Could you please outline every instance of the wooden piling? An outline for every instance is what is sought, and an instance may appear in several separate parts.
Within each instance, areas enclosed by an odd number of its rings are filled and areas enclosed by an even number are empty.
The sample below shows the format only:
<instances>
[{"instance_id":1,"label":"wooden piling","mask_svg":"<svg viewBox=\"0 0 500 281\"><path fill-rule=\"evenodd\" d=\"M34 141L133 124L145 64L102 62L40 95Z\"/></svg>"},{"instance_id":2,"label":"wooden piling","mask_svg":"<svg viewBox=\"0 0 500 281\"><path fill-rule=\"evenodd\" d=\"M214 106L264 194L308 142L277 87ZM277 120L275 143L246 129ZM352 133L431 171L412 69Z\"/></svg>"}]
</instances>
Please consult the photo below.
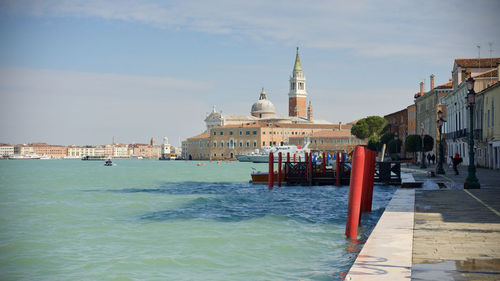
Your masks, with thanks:
<instances>
[{"instance_id":1,"label":"wooden piling","mask_svg":"<svg viewBox=\"0 0 500 281\"><path fill-rule=\"evenodd\" d=\"M346 231L345 233L347 237L353 239L357 239L357 229L359 224L359 220L361 213L361 205L363 186L363 177L365 173L364 169L365 155L365 148L360 146L356 146L352 159L352 164L351 173L349 194L348 201L348 212L346 226Z\"/></svg>"},{"instance_id":2,"label":"wooden piling","mask_svg":"<svg viewBox=\"0 0 500 281\"><path fill-rule=\"evenodd\" d=\"M278 160L278 186L281 187L282 183L282 152L279 152L278 155L279 159Z\"/></svg>"},{"instance_id":3,"label":"wooden piling","mask_svg":"<svg viewBox=\"0 0 500 281\"><path fill-rule=\"evenodd\" d=\"M341 178L340 161L340 154L338 151L336 154L336 186L340 186L341 184Z\"/></svg>"},{"instance_id":4,"label":"wooden piling","mask_svg":"<svg viewBox=\"0 0 500 281\"><path fill-rule=\"evenodd\" d=\"M270 152L269 155L269 161L268 178L268 185L269 189L272 189L274 185L274 157L273 152Z\"/></svg>"}]
</instances>

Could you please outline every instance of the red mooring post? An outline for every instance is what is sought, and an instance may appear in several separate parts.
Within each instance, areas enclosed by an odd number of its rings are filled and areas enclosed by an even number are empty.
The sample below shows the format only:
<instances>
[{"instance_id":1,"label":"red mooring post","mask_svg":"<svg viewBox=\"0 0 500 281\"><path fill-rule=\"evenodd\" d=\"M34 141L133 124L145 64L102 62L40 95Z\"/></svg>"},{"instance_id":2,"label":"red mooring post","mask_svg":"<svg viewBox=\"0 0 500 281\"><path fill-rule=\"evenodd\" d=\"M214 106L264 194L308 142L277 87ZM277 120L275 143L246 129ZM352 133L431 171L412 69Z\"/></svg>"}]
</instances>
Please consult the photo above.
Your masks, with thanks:
<instances>
[{"instance_id":1,"label":"red mooring post","mask_svg":"<svg viewBox=\"0 0 500 281\"><path fill-rule=\"evenodd\" d=\"M268 179L268 185L269 189L272 189L274 185L274 157L273 152L270 152L269 155L269 162Z\"/></svg>"},{"instance_id":2,"label":"red mooring post","mask_svg":"<svg viewBox=\"0 0 500 281\"><path fill-rule=\"evenodd\" d=\"M376 152L369 150L370 154L369 164L370 162L368 175L369 181L368 192L366 205L367 205L366 211L371 213L372 207L373 192L374 182L374 177L376 162Z\"/></svg>"},{"instance_id":3,"label":"red mooring post","mask_svg":"<svg viewBox=\"0 0 500 281\"><path fill-rule=\"evenodd\" d=\"M282 174L281 176L282 170L282 152L279 152L278 155L279 158L278 163L278 186L281 187L282 183Z\"/></svg>"},{"instance_id":4,"label":"red mooring post","mask_svg":"<svg viewBox=\"0 0 500 281\"><path fill-rule=\"evenodd\" d=\"M363 164L364 169L363 180L362 193L361 208L361 212L367 212L367 207L368 197L367 199L368 194L369 184L369 180L370 162L371 154L369 149L365 149L365 160Z\"/></svg>"},{"instance_id":5,"label":"red mooring post","mask_svg":"<svg viewBox=\"0 0 500 281\"><path fill-rule=\"evenodd\" d=\"M297 158L295 153L294 152L293 158L293 162L296 163L297 163Z\"/></svg>"},{"instance_id":6,"label":"red mooring post","mask_svg":"<svg viewBox=\"0 0 500 281\"><path fill-rule=\"evenodd\" d=\"M287 152L287 158L286 162L289 163L290 163L290 152ZM288 173L288 163L285 167L285 175L289 174Z\"/></svg>"},{"instance_id":7,"label":"red mooring post","mask_svg":"<svg viewBox=\"0 0 500 281\"><path fill-rule=\"evenodd\" d=\"M341 182L340 167L340 161L339 156L340 158L339 154L340 155L337 151L336 156L336 186L340 186L341 185L340 180Z\"/></svg>"},{"instance_id":8,"label":"red mooring post","mask_svg":"<svg viewBox=\"0 0 500 281\"><path fill-rule=\"evenodd\" d=\"M308 165L309 181L309 186L312 186L313 184L313 157L312 153L309 154Z\"/></svg>"},{"instance_id":9,"label":"red mooring post","mask_svg":"<svg viewBox=\"0 0 500 281\"><path fill-rule=\"evenodd\" d=\"M365 159L365 148L360 146L356 146L352 159L352 163L349 194L348 201L348 212L346 226L346 237L353 239L357 239L357 228L358 228L361 211L361 204L363 188L364 165Z\"/></svg>"},{"instance_id":10,"label":"red mooring post","mask_svg":"<svg viewBox=\"0 0 500 281\"><path fill-rule=\"evenodd\" d=\"M322 154L322 170L323 176L326 172L326 154L324 151Z\"/></svg>"}]
</instances>

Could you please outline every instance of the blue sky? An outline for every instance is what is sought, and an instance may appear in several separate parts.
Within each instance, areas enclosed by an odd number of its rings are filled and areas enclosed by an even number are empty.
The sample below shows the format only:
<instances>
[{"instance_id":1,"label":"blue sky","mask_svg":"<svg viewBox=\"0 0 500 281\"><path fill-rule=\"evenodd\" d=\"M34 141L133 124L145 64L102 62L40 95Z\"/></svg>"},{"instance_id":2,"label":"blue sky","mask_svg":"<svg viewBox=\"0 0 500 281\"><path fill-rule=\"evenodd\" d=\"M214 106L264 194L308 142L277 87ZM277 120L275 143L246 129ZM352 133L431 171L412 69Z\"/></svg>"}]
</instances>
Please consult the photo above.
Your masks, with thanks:
<instances>
[{"instance_id":1,"label":"blue sky","mask_svg":"<svg viewBox=\"0 0 500 281\"><path fill-rule=\"evenodd\" d=\"M68 1L53 0L49 1L0 1L0 93L2 108L0 112L0 142L25 143L40 141L56 144L109 144L113 136L121 143L146 142L152 137L159 139L165 135L177 146L178 140L201 133L205 127L203 120L214 104L225 113L248 113L263 86L280 114L287 115L288 80L294 63L295 47L299 46L309 97L313 105L315 118L344 123L370 115L384 115L401 109L411 104L420 82L425 80L425 89L429 88L429 75L435 74L437 86L449 80L454 58L478 57L476 45L481 44L481 57L489 57L489 42L494 42L492 55L498 58L500 46L500 1L383 1L316 1L308 3L304 1Z\"/></svg>"}]
</instances>

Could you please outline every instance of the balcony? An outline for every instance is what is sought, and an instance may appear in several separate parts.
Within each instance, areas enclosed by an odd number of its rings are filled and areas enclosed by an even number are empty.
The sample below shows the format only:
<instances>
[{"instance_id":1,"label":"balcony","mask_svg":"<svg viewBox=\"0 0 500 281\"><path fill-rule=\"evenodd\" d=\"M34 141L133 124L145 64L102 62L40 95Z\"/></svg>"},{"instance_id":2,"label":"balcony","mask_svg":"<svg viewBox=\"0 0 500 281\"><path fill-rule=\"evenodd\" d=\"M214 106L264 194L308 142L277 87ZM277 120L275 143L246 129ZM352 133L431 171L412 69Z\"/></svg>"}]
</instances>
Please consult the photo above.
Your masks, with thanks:
<instances>
[{"instance_id":1,"label":"balcony","mask_svg":"<svg viewBox=\"0 0 500 281\"><path fill-rule=\"evenodd\" d=\"M482 140L482 129L476 129L472 132L474 132L474 139L477 140Z\"/></svg>"},{"instance_id":2,"label":"balcony","mask_svg":"<svg viewBox=\"0 0 500 281\"><path fill-rule=\"evenodd\" d=\"M462 129L460 130L448 133L445 134L446 138L446 139L450 140L451 139L455 139L460 138L467 137L467 129Z\"/></svg>"}]
</instances>

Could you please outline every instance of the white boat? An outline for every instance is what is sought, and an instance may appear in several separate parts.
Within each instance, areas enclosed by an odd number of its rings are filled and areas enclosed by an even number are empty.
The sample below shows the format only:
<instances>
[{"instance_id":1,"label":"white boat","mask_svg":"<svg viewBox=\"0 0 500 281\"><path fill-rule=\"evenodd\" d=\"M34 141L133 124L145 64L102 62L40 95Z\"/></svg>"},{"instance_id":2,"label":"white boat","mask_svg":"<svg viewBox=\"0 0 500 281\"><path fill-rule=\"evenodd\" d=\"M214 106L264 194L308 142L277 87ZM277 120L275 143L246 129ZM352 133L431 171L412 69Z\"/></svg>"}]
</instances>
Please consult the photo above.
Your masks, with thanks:
<instances>
[{"instance_id":1,"label":"white boat","mask_svg":"<svg viewBox=\"0 0 500 281\"><path fill-rule=\"evenodd\" d=\"M282 152L282 160L283 162L287 160L287 154L290 153L290 158L292 161L295 154L298 161L298 158L305 159L305 152L309 153L310 151L308 147L310 142L307 142L305 146L288 145L272 147L264 147L261 151L244 154L236 155L236 158L241 162L267 163L268 163L269 159L269 153L273 151L274 157L274 162L278 162L279 158L279 152Z\"/></svg>"},{"instance_id":2,"label":"white boat","mask_svg":"<svg viewBox=\"0 0 500 281\"><path fill-rule=\"evenodd\" d=\"M43 160L48 160L53 159L51 157L45 154L41 156L40 159Z\"/></svg>"},{"instance_id":3,"label":"white boat","mask_svg":"<svg viewBox=\"0 0 500 281\"><path fill-rule=\"evenodd\" d=\"M136 155L132 155L131 154L130 159L143 159L143 157L141 156Z\"/></svg>"},{"instance_id":4,"label":"white boat","mask_svg":"<svg viewBox=\"0 0 500 281\"><path fill-rule=\"evenodd\" d=\"M41 157L36 154L24 154L22 155L15 155L9 156L8 160L36 160L41 159L39 158Z\"/></svg>"}]
</instances>

